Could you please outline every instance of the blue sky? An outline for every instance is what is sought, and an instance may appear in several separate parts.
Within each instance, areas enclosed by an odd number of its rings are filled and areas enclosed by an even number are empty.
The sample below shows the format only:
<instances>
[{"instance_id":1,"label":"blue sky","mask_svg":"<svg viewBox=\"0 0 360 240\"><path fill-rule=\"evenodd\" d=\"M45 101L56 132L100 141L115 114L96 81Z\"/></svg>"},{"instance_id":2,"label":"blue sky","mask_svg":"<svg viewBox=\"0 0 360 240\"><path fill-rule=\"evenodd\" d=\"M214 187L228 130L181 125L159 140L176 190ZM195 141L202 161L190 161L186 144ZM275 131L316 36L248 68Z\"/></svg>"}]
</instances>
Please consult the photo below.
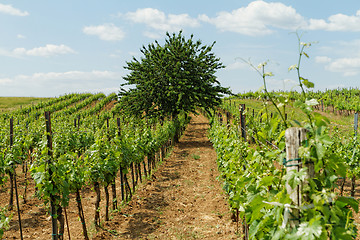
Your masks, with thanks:
<instances>
[{"instance_id":1,"label":"blue sky","mask_svg":"<svg viewBox=\"0 0 360 240\"><path fill-rule=\"evenodd\" d=\"M339 1L335 0L304 0L252 1L246 0L202 1L136 0L138 1L98 0L64 0L60 1L38 0L33 1L17 0L0 0L0 96L31 96L50 97L75 92L117 92L127 72L124 68L126 61L131 61L132 57L141 58L140 48L157 40L161 42L165 37L166 32L178 32L181 28L185 36L194 35L195 40L199 39L206 45L216 41L213 51L227 67L218 71L217 76L222 85L229 87L236 93L259 89L262 85L262 81L257 73L240 59L250 60L256 67L260 62L268 61L267 70L273 72L274 76L268 78L267 84L270 89L296 89L296 73L287 71L290 66L298 62L298 41L295 32L302 33L302 42L315 42L306 52L311 57L303 61L301 66L302 76L315 83L315 89L346 87L360 87L360 2L356 0Z\"/></svg>"}]
</instances>

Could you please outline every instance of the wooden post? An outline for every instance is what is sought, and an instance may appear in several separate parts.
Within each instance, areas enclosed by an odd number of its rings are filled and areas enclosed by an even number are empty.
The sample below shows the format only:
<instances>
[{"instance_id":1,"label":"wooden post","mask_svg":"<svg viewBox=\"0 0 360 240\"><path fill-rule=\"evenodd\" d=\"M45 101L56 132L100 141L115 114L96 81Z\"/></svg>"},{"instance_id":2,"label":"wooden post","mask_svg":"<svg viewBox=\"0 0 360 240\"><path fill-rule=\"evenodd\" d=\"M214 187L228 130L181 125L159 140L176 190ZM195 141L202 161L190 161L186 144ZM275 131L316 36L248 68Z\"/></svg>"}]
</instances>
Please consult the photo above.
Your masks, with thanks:
<instances>
[{"instance_id":1,"label":"wooden post","mask_svg":"<svg viewBox=\"0 0 360 240\"><path fill-rule=\"evenodd\" d=\"M245 104L241 104L239 105L240 117L240 125L241 135L244 141L246 141L246 127L245 112L244 114L246 107L245 109ZM243 238L244 240L248 240L249 238L248 227L245 217L243 220L243 226L242 230L244 235ZM246 167L247 166L243 165L245 171L246 168Z\"/></svg>"},{"instance_id":2,"label":"wooden post","mask_svg":"<svg viewBox=\"0 0 360 240\"><path fill-rule=\"evenodd\" d=\"M120 179L121 193L122 201L126 200L125 199L125 195L124 190L125 192L124 185L124 181L123 168L120 163ZM120 118L117 118L118 134L119 138L121 135L121 129L120 122Z\"/></svg>"},{"instance_id":3,"label":"wooden post","mask_svg":"<svg viewBox=\"0 0 360 240\"><path fill-rule=\"evenodd\" d=\"M355 138L357 136L358 122L358 112L356 112L354 116L354 128Z\"/></svg>"},{"instance_id":4,"label":"wooden post","mask_svg":"<svg viewBox=\"0 0 360 240\"><path fill-rule=\"evenodd\" d=\"M134 163L133 161L130 165L131 170L132 180L133 192L135 192L136 184L135 180L134 167Z\"/></svg>"},{"instance_id":5,"label":"wooden post","mask_svg":"<svg viewBox=\"0 0 360 240\"><path fill-rule=\"evenodd\" d=\"M8 210L12 210L13 209L13 205L14 199L13 201L14 191L14 174L10 168L9 174L10 180L10 189L9 194L10 192L9 201ZM10 121L10 139L10 148L13 144L13 119L11 116Z\"/></svg>"},{"instance_id":6,"label":"wooden post","mask_svg":"<svg viewBox=\"0 0 360 240\"><path fill-rule=\"evenodd\" d=\"M50 112L46 111L45 114L46 125L47 139L48 154L49 158L48 160L49 170L48 170L50 178L51 179L53 173L51 167L52 161L51 163L52 155L52 138L51 123ZM52 229L52 238L53 240L57 240L58 238L58 230L56 214L57 214L55 203L55 197L56 196L52 195L50 197L51 209Z\"/></svg>"},{"instance_id":7,"label":"wooden post","mask_svg":"<svg viewBox=\"0 0 360 240\"><path fill-rule=\"evenodd\" d=\"M354 197L355 196L356 182L356 176L354 175L351 180L351 197ZM354 116L354 134L357 139L358 120L358 112L356 112Z\"/></svg>"},{"instance_id":8,"label":"wooden post","mask_svg":"<svg viewBox=\"0 0 360 240\"><path fill-rule=\"evenodd\" d=\"M299 158L299 154L298 150L302 143L306 138L306 128L291 127L293 128L289 128L285 131L286 151L286 159L284 163L287 172L296 170L298 172L302 167L302 159ZM302 204L302 188L301 184L297 186L293 189L287 182L285 186L293 205L300 207ZM298 219L299 217L299 209L294 208L286 210L291 212L290 222L290 226L293 228L299 225L300 223ZM306 166L308 169L308 178L313 178L314 174L314 167L312 163L307 163ZM308 196L303 196L304 200L308 200Z\"/></svg>"},{"instance_id":9,"label":"wooden post","mask_svg":"<svg viewBox=\"0 0 360 240\"><path fill-rule=\"evenodd\" d=\"M246 107L245 109L245 104L240 104L240 123L241 131L241 135L244 140L245 142L246 140L246 125L245 112L244 114Z\"/></svg>"},{"instance_id":10,"label":"wooden post","mask_svg":"<svg viewBox=\"0 0 360 240\"><path fill-rule=\"evenodd\" d=\"M227 127L229 128L230 126L230 113L226 111Z\"/></svg>"},{"instance_id":11,"label":"wooden post","mask_svg":"<svg viewBox=\"0 0 360 240\"><path fill-rule=\"evenodd\" d=\"M12 168L14 172L13 173L13 177L15 192L17 208L19 224L20 236L21 240L23 239L22 227L21 220L20 208L19 201L17 186L16 175L16 167L13 163L12 166ZM11 116L10 121L10 147L12 147L13 143L13 119Z\"/></svg>"}]
</instances>

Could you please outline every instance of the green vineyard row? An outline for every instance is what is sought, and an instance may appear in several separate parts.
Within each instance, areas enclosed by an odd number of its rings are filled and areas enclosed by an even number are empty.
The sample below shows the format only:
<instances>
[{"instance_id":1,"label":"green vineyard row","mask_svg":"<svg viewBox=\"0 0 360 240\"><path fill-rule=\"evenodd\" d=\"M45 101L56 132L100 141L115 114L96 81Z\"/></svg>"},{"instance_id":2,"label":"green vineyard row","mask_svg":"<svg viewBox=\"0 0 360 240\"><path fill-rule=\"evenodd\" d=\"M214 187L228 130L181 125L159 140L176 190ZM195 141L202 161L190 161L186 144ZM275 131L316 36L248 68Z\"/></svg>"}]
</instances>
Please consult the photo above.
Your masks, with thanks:
<instances>
[{"instance_id":1,"label":"green vineyard row","mask_svg":"<svg viewBox=\"0 0 360 240\"><path fill-rule=\"evenodd\" d=\"M0 184L5 187L6 183L10 181L9 209L13 207L13 184L16 177L16 169L22 165L25 170L25 177L28 181L33 180L36 187L36 195L51 207L51 212L53 231L53 239L62 239L64 232L64 220L63 209L68 206L71 192L75 194L80 218L79 226L83 228L84 238L88 239L86 224L82 208L80 193L85 186L92 186L98 196L94 209L94 222L96 226L100 226L100 214L98 210L100 202L100 187L104 187L106 195L106 212L105 219L108 220L110 203L109 186L113 190L112 195L113 210L118 207L117 203L128 199L133 192L138 181L142 178L141 168L143 168L143 175L147 176L155 165L156 156L164 157L170 145L178 136L188 120L184 113L177 119L159 122L142 119L136 119L124 116L116 105L117 95L114 93L107 96L101 93L96 94L70 94L11 112L5 113L0 116ZM0 239L9 222L7 210L3 205L0 214ZM123 188L121 199L114 191L115 178L120 174ZM129 182L130 174L133 182L131 189ZM21 197L26 201L27 195ZM48 113L47 119L44 112ZM30 176L26 175L28 170Z\"/></svg>"},{"instance_id":2,"label":"green vineyard row","mask_svg":"<svg viewBox=\"0 0 360 240\"><path fill-rule=\"evenodd\" d=\"M347 178L353 179L353 184L360 173L360 162L359 143L355 135L344 135L341 129L332 128L329 120L321 114L314 111L314 106L318 106L319 101L313 98L326 99L326 93L309 93L306 101L302 99L301 93L271 92L274 102L286 102L286 106L279 105L278 112L274 107L267 103L269 99L266 94L258 93L246 93L229 100L225 100L222 107L212 120L210 132L210 137L217 154L219 168L235 219L242 222L244 239L356 239L357 231L353 211L358 211L358 202L354 197L353 188L349 197L344 194L344 183ZM287 162L294 159L286 160L285 130L291 127L304 127L307 132L307 139L299 149L298 171L287 171ZM351 90L333 90L333 98L345 100L346 96L356 99L360 91L353 89ZM299 187L301 191L302 206L295 206L286 189L287 184L294 189ZM249 108L241 109L240 103L249 98L254 99L252 103L255 109ZM307 172L310 165L314 167L315 173L312 178L307 178ZM300 110L301 114L295 113L294 109ZM345 97L335 96L335 92ZM310 95L314 100L309 100Z\"/></svg>"}]
</instances>

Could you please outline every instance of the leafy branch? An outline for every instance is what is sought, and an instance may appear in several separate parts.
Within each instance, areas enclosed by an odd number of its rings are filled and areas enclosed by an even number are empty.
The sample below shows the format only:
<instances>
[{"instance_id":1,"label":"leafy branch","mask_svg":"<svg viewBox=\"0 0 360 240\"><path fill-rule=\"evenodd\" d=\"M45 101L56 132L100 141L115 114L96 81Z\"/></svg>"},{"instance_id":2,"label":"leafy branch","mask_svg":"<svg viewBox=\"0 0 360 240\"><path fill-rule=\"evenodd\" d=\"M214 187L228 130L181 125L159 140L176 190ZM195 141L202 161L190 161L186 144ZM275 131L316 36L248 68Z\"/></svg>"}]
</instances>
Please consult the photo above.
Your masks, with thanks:
<instances>
[{"instance_id":1,"label":"leafy branch","mask_svg":"<svg viewBox=\"0 0 360 240\"><path fill-rule=\"evenodd\" d=\"M285 127L287 127L287 123L285 117L280 110L278 106L271 95L268 91L266 83L266 77L274 76L275 75L271 72L265 72L265 66L267 65L267 61L264 62L259 64L258 67L255 67L250 61L250 60L247 61L243 59L242 60L254 69L261 77L263 81L263 87L266 95L269 99L280 115L282 120L284 123Z\"/></svg>"}]
</instances>

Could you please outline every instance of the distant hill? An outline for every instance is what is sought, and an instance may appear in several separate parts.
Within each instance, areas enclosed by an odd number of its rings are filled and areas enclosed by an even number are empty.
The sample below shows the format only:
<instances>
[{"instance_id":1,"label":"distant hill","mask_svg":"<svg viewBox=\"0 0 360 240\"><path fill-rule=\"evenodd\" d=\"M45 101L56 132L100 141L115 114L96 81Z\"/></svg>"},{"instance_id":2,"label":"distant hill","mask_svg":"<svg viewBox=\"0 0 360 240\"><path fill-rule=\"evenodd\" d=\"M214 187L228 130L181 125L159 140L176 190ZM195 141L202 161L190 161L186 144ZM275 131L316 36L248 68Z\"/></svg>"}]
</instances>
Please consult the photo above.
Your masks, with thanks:
<instances>
[{"instance_id":1,"label":"distant hill","mask_svg":"<svg viewBox=\"0 0 360 240\"><path fill-rule=\"evenodd\" d=\"M42 101L47 101L49 98L28 97L0 97L0 112L12 111L13 110L21 108L23 106L25 106L38 103Z\"/></svg>"}]
</instances>

